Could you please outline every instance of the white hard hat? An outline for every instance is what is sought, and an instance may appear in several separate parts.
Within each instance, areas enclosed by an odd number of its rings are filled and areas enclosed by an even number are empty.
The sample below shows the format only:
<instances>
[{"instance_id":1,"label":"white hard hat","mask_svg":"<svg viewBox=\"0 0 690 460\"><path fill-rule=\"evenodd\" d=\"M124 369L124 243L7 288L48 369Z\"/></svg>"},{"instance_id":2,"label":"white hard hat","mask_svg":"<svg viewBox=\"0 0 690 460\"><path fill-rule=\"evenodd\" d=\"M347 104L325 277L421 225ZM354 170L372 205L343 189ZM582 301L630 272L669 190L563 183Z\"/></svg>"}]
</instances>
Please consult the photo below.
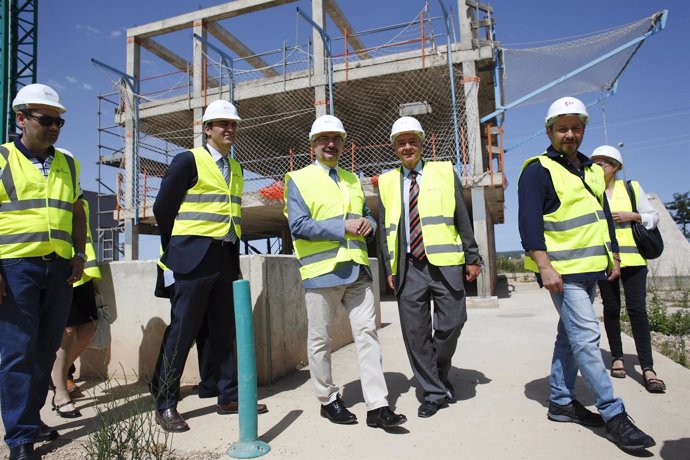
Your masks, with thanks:
<instances>
[{"instance_id":1,"label":"white hard hat","mask_svg":"<svg viewBox=\"0 0 690 460\"><path fill-rule=\"evenodd\" d=\"M330 115L322 115L316 119L312 125L309 137L311 143L319 134L329 132L337 132L341 134L344 140L347 135L345 129L341 120L334 116Z\"/></svg>"},{"instance_id":2,"label":"white hard hat","mask_svg":"<svg viewBox=\"0 0 690 460\"><path fill-rule=\"evenodd\" d=\"M204 123L215 120L233 120L240 121L241 119L238 114L236 107L231 102L224 100L217 100L210 103L207 107L203 115L202 122Z\"/></svg>"},{"instance_id":3,"label":"white hard hat","mask_svg":"<svg viewBox=\"0 0 690 460\"><path fill-rule=\"evenodd\" d=\"M577 98L571 97L563 97L552 103L548 110L545 120L545 127L550 127L554 122L556 118L562 115L569 115L578 116L582 121L584 125L587 125L589 118L585 104Z\"/></svg>"},{"instance_id":4,"label":"white hard hat","mask_svg":"<svg viewBox=\"0 0 690 460\"><path fill-rule=\"evenodd\" d=\"M419 121L413 117L409 116L404 116L395 121L392 128L391 132L390 137L391 142L394 142L396 137L400 134L405 133L414 133L418 135L422 141L425 139L425 133Z\"/></svg>"},{"instance_id":5,"label":"white hard hat","mask_svg":"<svg viewBox=\"0 0 690 460\"><path fill-rule=\"evenodd\" d=\"M67 110L60 102L59 96L57 92L49 86L37 83L35 84L30 84L23 87L18 91L12 103L12 107L15 112L17 112L28 105L41 105L51 107L58 111L59 113L63 113Z\"/></svg>"},{"instance_id":6,"label":"white hard hat","mask_svg":"<svg viewBox=\"0 0 690 460\"><path fill-rule=\"evenodd\" d=\"M597 157L603 157L615 160L620 166L619 170L623 169L623 159L621 154L618 149L612 146L608 145L603 145L596 148L591 155L591 159L593 160Z\"/></svg>"}]
</instances>

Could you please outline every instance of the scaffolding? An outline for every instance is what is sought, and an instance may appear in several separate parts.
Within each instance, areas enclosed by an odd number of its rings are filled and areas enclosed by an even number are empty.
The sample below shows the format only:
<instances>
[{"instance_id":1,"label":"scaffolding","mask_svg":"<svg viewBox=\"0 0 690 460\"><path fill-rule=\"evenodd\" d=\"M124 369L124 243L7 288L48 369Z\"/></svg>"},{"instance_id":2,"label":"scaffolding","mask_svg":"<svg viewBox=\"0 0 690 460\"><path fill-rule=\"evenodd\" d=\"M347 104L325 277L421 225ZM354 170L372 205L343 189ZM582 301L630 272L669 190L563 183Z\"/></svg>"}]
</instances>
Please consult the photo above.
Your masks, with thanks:
<instances>
[{"instance_id":1,"label":"scaffolding","mask_svg":"<svg viewBox=\"0 0 690 460\"><path fill-rule=\"evenodd\" d=\"M255 0L239 4L232 2L128 30L128 65L122 74L136 78L138 91L121 79L114 83L117 101L114 111L115 125L120 128L120 145L111 151L102 150L101 163L119 168L117 186L118 212L129 241L141 233L155 232L152 204L168 165L175 154L203 144L201 121L204 106L220 98L234 101L243 119L232 154L243 165L245 180L243 203L243 240L246 252L291 252L287 222L283 215L283 180L285 173L305 166L314 160L306 134L315 117L330 111L343 120L349 136L340 164L359 175L370 207L377 214L376 190L378 175L398 165L388 139L391 125L402 115L417 116L428 134L424 159L452 161L463 182L483 255L493 252L493 224L503 223L503 167L500 136L480 126L479 114L494 112L494 64L493 20L491 7L467 0L458 1L459 18L452 18L444 9L443 16L433 17L422 1L418 14L409 21L358 32L351 27L334 0L312 0L311 17L301 23L314 30L305 41L256 54L228 32L222 20L290 2L283 0ZM190 61L163 46L159 36L178 33L186 28L193 31L193 55ZM170 69L156 75L142 75L141 51L146 50L170 65ZM340 37L324 33L327 13L340 30ZM494 279L482 279L484 295L493 290ZM124 258L136 258L136 247L124 246ZM459 43L455 36L455 20L461 31Z\"/></svg>"}]
</instances>

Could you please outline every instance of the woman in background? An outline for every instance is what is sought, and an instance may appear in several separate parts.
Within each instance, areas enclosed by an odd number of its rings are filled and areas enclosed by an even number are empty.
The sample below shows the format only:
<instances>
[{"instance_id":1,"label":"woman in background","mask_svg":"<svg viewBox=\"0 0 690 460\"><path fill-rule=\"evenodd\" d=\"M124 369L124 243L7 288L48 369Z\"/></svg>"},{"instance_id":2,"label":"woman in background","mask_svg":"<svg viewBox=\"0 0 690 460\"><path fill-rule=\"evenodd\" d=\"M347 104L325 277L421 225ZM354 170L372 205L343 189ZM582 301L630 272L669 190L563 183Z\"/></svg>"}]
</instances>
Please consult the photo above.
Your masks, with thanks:
<instances>
[{"instance_id":1,"label":"woman in background","mask_svg":"<svg viewBox=\"0 0 690 460\"><path fill-rule=\"evenodd\" d=\"M656 228L659 220L658 214L649 202L644 191L637 181L632 181L631 185L635 193L637 213L632 211L633 207L624 180L616 179L616 173L624 168L622 154L615 147L603 145L593 151L592 160L604 169L607 196L616 227L616 235L620 248L621 279L623 286L626 308L630 322L639 362L642 370L642 377L645 388L651 393L660 393L665 391L666 387L664 382L658 378L653 368L653 362L650 330L646 306L647 261L638 251L632 233L632 222L640 223L650 230ZM621 297L619 279L612 281L603 280L598 282L604 309L604 323L612 356L611 377L626 378L626 373L624 365L620 321Z\"/></svg>"}]
</instances>

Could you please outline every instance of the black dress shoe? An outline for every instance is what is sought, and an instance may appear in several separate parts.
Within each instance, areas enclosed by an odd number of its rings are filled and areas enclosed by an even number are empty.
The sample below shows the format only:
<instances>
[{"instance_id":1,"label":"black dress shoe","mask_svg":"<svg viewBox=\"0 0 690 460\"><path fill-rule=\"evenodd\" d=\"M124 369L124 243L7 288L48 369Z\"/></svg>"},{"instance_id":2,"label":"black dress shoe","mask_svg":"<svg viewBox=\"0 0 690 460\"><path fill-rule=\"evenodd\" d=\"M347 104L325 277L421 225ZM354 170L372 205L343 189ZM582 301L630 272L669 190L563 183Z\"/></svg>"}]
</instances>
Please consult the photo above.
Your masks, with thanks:
<instances>
[{"instance_id":1,"label":"black dress shoe","mask_svg":"<svg viewBox=\"0 0 690 460\"><path fill-rule=\"evenodd\" d=\"M439 408L445 407L448 403L444 400L437 401L424 401L420 406L418 410L418 416L422 418L427 418L435 415Z\"/></svg>"},{"instance_id":2,"label":"black dress shoe","mask_svg":"<svg viewBox=\"0 0 690 460\"><path fill-rule=\"evenodd\" d=\"M164 431L176 433L177 432L184 432L190 429L188 425L183 418L178 412L175 407L169 408L163 411L155 410L155 418L156 422Z\"/></svg>"},{"instance_id":3,"label":"black dress shoe","mask_svg":"<svg viewBox=\"0 0 690 460\"><path fill-rule=\"evenodd\" d=\"M371 427L392 428L401 425L407 421L406 415L400 414L395 414L387 405L367 412L366 424Z\"/></svg>"},{"instance_id":4,"label":"black dress shoe","mask_svg":"<svg viewBox=\"0 0 690 460\"><path fill-rule=\"evenodd\" d=\"M342 400L338 395L334 401L326 405L322 405L320 411L321 416L327 418L332 422L338 424L351 424L356 423L357 419L355 415L346 408Z\"/></svg>"},{"instance_id":5,"label":"black dress shoe","mask_svg":"<svg viewBox=\"0 0 690 460\"><path fill-rule=\"evenodd\" d=\"M34 447L32 443L24 444L17 447L10 449L10 453L9 460L33 460L37 458L34 452Z\"/></svg>"},{"instance_id":6,"label":"black dress shoe","mask_svg":"<svg viewBox=\"0 0 690 460\"><path fill-rule=\"evenodd\" d=\"M450 403L454 403L456 402L455 395L455 390L453 386L450 382L446 380L442 383L444 384L446 389L445 392L446 398Z\"/></svg>"},{"instance_id":7,"label":"black dress shoe","mask_svg":"<svg viewBox=\"0 0 690 460\"><path fill-rule=\"evenodd\" d=\"M58 431L50 427L41 421L40 424L40 430L36 440L39 442L42 441L50 441L58 438L60 435Z\"/></svg>"},{"instance_id":8,"label":"black dress shoe","mask_svg":"<svg viewBox=\"0 0 690 460\"><path fill-rule=\"evenodd\" d=\"M233 414L239 414L239 402L231 402L226 404L218 404L216 409L217 413L222 415ZM257 403L257 414L267 413L268 409L266 405L261 403Z\"/></svg>"}]
</instances>

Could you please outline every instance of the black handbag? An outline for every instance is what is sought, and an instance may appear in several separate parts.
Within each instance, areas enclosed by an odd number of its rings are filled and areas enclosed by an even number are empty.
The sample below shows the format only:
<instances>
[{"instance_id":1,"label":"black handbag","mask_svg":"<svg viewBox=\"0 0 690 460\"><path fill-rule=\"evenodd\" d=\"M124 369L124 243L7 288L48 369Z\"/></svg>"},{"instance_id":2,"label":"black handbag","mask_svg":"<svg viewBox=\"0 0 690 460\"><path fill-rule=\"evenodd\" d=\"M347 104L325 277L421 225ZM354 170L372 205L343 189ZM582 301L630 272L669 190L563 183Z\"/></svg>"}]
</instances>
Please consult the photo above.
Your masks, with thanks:
<instances>
[{"instance_id":1,"label":"black handbag","mask_svg":"<svg viewBox=\"0 0 690 460\"><path fill-rule=\"evenodd\" d=\"M653 230L649 230L640 223L635 222L631 222L632 230L634 239L639 252L645 259L653 259L657 258L662 254L664 247L663 239L658 228L654 228ZM637 212L635 193L633 189L630 181L626 181L626 188L631 201L633 212Z\"/></svg>"}]
</instances>

